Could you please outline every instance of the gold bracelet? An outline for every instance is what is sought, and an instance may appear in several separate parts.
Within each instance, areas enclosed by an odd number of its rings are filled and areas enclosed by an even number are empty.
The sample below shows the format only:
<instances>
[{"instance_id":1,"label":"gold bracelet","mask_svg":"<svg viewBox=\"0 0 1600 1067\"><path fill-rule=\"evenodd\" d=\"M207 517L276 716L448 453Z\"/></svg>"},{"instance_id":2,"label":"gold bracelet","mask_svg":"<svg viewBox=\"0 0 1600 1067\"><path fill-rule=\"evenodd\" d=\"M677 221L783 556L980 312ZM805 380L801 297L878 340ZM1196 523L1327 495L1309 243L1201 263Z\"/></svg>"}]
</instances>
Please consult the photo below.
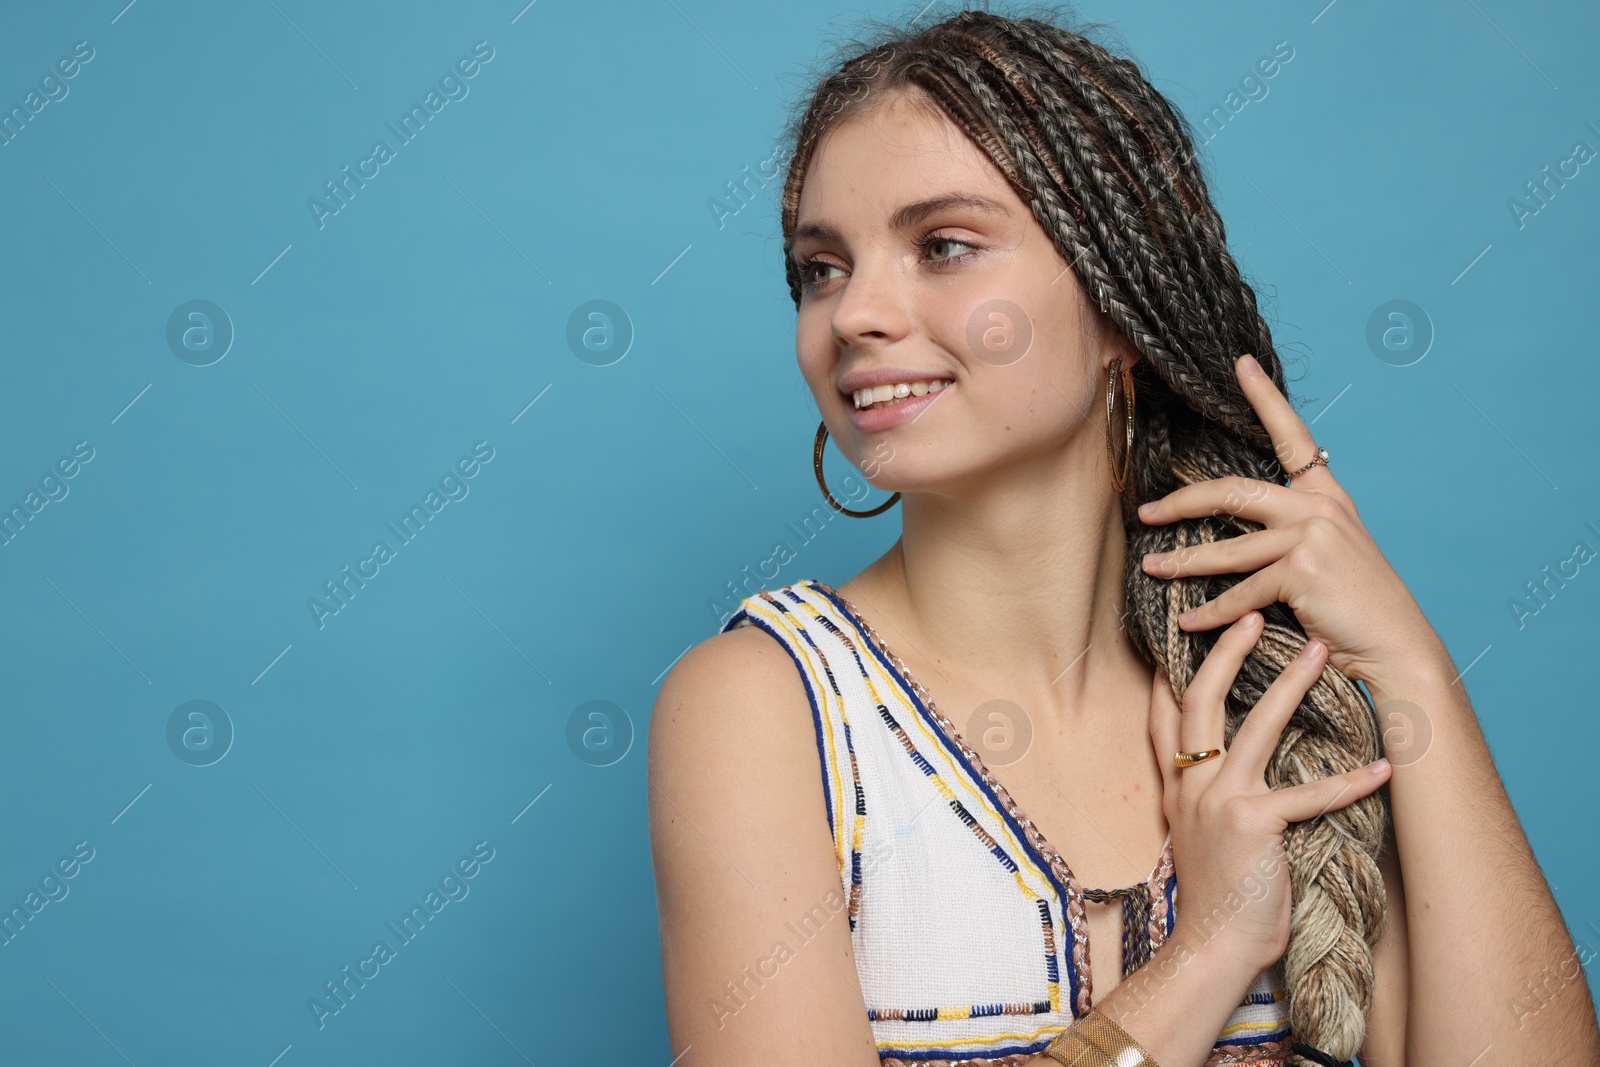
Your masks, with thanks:
<instances>
[{"instance_id":1,"label":"gold bracelet","mask_svg":"<svg viewBox=\"0 0 1600 1067\"><path fill-rule=\"evenodd\" d=\"M1117 1024L1101 1013L1092 1010L1064 1030L1045 1050L1044 1054L1069 1067L1159 1067L1156 1061L1129 1035Z\"/></svg>"}]
</instances>

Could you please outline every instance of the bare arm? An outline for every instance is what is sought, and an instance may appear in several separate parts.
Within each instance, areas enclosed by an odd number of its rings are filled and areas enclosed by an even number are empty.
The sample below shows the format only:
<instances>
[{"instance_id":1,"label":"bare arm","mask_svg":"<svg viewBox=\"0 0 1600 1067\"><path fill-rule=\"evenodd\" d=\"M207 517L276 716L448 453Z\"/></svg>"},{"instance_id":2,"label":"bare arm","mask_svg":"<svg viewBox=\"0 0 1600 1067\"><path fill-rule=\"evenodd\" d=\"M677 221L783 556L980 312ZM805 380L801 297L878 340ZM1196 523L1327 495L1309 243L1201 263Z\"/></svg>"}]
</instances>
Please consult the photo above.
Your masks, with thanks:
<instances>
[{"instance_id":1,"label":"bare arm","mask_svg":"<svg viewBox=\"0 0 1600 1067\"><path fill-rule=\"evenodd\" d=\"M1493 1049L1481 1062L1600 1063L1600 1035L1581 960L1515 814L1455 668L1442 648L1404 673L1366 682L1383 725L1402 723L1395 715L1412 716L1418 750L1395 756L1390 792L1403 893L1409 995L1404 1034L1405 1064L1462 1067Z\"/></svg>"},{"instance_id":2,"label":"bare arm","mask_svg":"<svg viewBox=\"0 0 1600 1067\"><path fill-rule=\"evenodd\" d=\"M815 1067L875 1067L879 1063L859 983L822 786L810 705L792 660L771 636L751 627L712 637L686 654L663 681L650 722L648 750L649 814L659 913L671 1056L695 1067Z\"/></svg>"},{"instance_id":3,"label":"bare arm","mask_svg":"<svg viewBox=\"0 0 1600 1067\"><path fill-rule=\"evenodd\" d=\"M1217 938L1205 941L1177 929L1148 962L1094 1004L1094 1010L1112 1019L1162 1067L1201 1067L1210 1056L1217 1038L1260 970L1226 952ZM1056 1060L1041 1055L1026 1062L1025 1067L1055 1067Z\"/></svg>"},{"instance_id":4,"label":"bare arm","mask_svg":"<svg viewBox=\"0 0 1600 1067\"><path fill-rule=\"evenodd\" d=\"M1373 951L1374 986L1372 1006L1368 1012L1366 1037L1358 1056L1362 1067L1405 1067L1410 968L1408 944L1409 936L1408 907L1391 825L1386 835L1379 865L1386 892L1386 924ZM1404 758L1399 752L1391 749L1395 759Z\"/></svg>"}]
</instances>

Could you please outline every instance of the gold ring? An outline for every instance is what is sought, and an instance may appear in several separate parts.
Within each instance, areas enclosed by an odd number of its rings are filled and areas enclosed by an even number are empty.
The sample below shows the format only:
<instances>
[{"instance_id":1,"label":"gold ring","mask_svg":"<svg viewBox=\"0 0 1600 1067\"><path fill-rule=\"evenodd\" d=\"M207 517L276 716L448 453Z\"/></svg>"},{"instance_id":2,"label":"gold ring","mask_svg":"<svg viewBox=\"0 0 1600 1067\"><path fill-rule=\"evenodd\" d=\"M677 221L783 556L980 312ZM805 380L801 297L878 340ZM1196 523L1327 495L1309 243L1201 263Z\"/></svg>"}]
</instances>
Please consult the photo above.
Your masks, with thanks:
<instances>
[{"instance_id":1,"label":"gold ring","mask_svg":"<svg viewBox=\"0 0 1600 1067\"><path fill-rule=\"evenodd\" d=\"M1224 754L1222 749L1211 749L1209 750L1176 753L1174 761L1176 766L1180 769L1186 769Z\"/></svg>"},{"instance_id":2,"label":"gold ring","mask_svg":"<svg viewBox=\"0 0 1600 1067\"><path fill-rule=\"evenodd\" d=\"M1318 447L1313 442L1313 457L1311 461L1295 471L1286 476L1291 480L1309 470L1314 466L1320 464L1327 466L1330 456L1328 450Z\"/></svg>"}]
</instances>

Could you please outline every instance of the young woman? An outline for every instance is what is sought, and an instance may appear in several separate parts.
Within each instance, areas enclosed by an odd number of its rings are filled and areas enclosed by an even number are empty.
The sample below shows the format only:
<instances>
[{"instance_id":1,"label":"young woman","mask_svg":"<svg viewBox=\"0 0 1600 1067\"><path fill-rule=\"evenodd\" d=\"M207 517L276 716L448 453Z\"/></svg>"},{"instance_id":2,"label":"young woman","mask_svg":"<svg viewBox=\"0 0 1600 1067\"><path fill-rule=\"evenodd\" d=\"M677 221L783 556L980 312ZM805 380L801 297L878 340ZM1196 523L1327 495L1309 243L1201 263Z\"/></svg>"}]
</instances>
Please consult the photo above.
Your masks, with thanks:
<instances>
[{"instance_id":1,"label":"young woman","mask_svg":"<svg viewBox=\"0 0 1600 1067\"><path fill-rule=\"evenodd\" d=\"M1270 331L1229 253L1184 121L1128 61L1048 21L965 12L864 48L823 79L796 121L782 217L800 368L818 403L817 473L826 436L901 507L902 537L884 556L838 588L810 579L748 598L721 633L688 652L664 680L649 729L650 811L672 1055L692 1067L798 1064L1334 1064L1359 1054L1363 1066L1600 1063L1600 1041L1582 965L1496 773L1455 666L1288 400Z\"/></svg>"}]
</instances>

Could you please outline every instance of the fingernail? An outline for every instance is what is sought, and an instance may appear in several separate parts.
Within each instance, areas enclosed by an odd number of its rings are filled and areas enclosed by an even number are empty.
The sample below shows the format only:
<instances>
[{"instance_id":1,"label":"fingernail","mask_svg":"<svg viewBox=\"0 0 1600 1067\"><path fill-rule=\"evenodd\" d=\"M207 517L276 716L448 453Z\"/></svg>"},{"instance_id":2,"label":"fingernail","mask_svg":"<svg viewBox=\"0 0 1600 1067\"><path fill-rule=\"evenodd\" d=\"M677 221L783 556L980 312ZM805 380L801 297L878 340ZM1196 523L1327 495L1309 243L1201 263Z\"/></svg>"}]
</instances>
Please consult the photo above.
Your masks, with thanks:
<instances>
[{"instance_id":1,"label":"fingernail","mask_svg":"<svg viewBox=\"0 0 1600 1067\"><path fill-rule=\"evenodd\" d=\"M1390 765L1388 758L1380 758L1367 766L1368 770L1375 775L1380 775L1386 771Z\"/></svg>"},{"instance_id":2,"label":"fingernail","mask_svg":"<svg viewBox=\"0 0 1600 1067\"><path fill-rule=\"evenodd\" d=\"M1152 552L1145 555L1143 561L1145 565L1154 565L1162 562L1167 558L1167 554L1163 552Z\"/></svg>"},{"instance_id":3,"label":"fingernail","mask_svg":"<svg viewBox=\"0 0 1600 1067\"><path fill-rule=\"evenodd\" d=\"M1251 375L1258 375L1263 373L1259 364L1252 354L1244 354L1239 361L1239 365L1241 373Z\"/></svg>"},{"instance_id":4,"label":"fingernail","mask_svg":"<svg viewBox=\"0 0 1600 1067\"><path fill-rule=\"evenodd\" d=\"M1195 610L1190 610L1179 615L1179 623L1188 623L1192 622L1196 616Z\"/></svg>"},{"instance_id":5,"label":"fingernail","mask_svg":"<svg viewBox=\"0 0 1600 1067\"><path fill-rule=\"evenodd\" d=\"M1308 641L1299 654L1299 658L1308 659L1313 657L1319 653L1324 646L1320 641L1313 639Z\"/></svg>"},{"instance_id":6,"label":"fingernail","mask_svg":"<svg viewBox=\"0 0 1600 1067\"><path fill-rule=\"evenodd\" d=\"M1138 508L1138 513L1142 516L1147 516L1153 513L1155 509L1155 501L1142 503Z\"/></svg>"}]
</instances>

